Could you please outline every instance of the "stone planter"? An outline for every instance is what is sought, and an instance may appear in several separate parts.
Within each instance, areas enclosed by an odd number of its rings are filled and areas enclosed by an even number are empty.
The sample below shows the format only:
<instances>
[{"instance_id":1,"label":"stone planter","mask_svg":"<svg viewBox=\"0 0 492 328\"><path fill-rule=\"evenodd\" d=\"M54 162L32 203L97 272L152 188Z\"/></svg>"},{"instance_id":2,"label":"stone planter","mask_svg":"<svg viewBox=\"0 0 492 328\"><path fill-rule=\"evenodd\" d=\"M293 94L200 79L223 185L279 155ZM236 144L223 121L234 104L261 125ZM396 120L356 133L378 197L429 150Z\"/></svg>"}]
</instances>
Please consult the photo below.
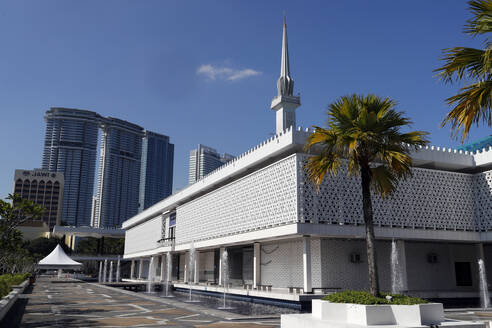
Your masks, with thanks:
<instances>
[{"instance_id":1,"label":"stone planter","mask_svg":"<svg viewBox=\"0 0 492 328\"><path fill-rule=\"evenodd\" d=\"M340 303L332 303L328 301L320 300L312 300L312 317L321 320L328 320L332 322L344 323L362 325L366 326L371 325L394 325L409 326L434 325L439 324L444 321L444 315L442 303L433 303L414 305L367 305Z\"/></svg>"},{"instance_id":2,"label":"stone planter","mask_svg":"<svg viewBox=\"0 0 492 328\"><path fill-rule=\"evenodd\" d=\"M25 281L18 285L13 285L12 287L12 291L2 299L0 301L0 321L3 319L17 300L19 296L19 295L23 293L27 287L29 283L28 279L25 280Z\"/></svg>"}]
</instances>

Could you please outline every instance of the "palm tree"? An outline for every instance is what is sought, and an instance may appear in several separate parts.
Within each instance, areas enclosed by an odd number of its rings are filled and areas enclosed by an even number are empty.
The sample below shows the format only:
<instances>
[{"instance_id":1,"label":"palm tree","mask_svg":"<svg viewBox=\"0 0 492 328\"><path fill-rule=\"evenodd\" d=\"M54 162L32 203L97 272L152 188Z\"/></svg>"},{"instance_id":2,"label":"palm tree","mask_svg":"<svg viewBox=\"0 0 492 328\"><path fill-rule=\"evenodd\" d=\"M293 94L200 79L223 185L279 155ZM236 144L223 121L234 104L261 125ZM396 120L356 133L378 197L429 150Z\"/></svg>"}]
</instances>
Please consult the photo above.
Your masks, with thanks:
<instances>
[{"instance_id":1,"label":"palm tree","mask_svg":"<svg viewBox=\"0 0 492 328\"><path fill-rule=\"evenodd\" d=\"M410 155L410 151L428 143L425 137L428 133L420 131L402 133L399 129L407 127L412 123L402 113L395 110L396 102L388 98L381 98L375 95L355 95L343 96L328 106L328 128L315 127L315 132L311 134L306 143L305 149L316 154L308 159L306 167L308 178L319 188L326 174L336 175L341 165L347 165L349 175L360 175L361 179L363 216L364 216L370 287L370 292L376 296L380 294L376 261L376 253L374 241L373 214L371 198L371 187L384 198L390 195L395 189L399 179L404 178L410 175L412 162Z\"/></svg>"},{"instance_id":2,"label":"palm tree","mask_svg":"<svg viewBox=\"0 0 492 328\"><path fill-rule=\"evenodd\" d=\"M491 77L492 59L492 43L487 38L484 43L485 49L477 49L465 47L457 47L443 50L443 55L444 66L435 70L441 80L447 83L462 81L474 81L462 87L456 95L446 99L447 103L454 106L442 122L442 126L451 123L453 135L458 136L461 132L461 143L465 140L473 123L477 125L482 122L492 127L492 81ZM473 17L467 21L464 32L472 36L483 35L492 31L492 0L473 0L468 2Z\"/></svg>"}]
</instances>

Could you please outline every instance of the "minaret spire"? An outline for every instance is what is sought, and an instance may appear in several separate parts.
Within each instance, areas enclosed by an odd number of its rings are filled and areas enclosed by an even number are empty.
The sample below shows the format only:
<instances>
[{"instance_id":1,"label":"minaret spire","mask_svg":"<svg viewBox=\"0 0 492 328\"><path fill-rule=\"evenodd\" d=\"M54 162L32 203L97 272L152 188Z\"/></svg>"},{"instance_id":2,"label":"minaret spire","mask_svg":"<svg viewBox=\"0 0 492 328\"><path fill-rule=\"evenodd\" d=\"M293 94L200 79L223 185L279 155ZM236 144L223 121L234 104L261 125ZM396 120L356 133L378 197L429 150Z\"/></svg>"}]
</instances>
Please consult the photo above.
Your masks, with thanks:
<instances>
[{"instance_id":1,"label":"minaret spire","mask_svg":"<svg viewBox=\"0 0 492 328\"><path fill-rule=\"evenodd\" d=\"M290 74L290 68L288 48L287 33L286 19L284 14L283 27L282 47L281 60L281 65L280 76L277 82L278 95L272 100L271 109L276 111L276 132L277 134L292 126L296 125L295 109L300 106L300 96L293 96L294 81Z\"/></svg>"},{"instance_id":2,"label":"minaret spire","mask_svg":"<svg viewBox=\"0 0 492 328\"><path fill-rule=\"evenodd\" d=\"M282 46L281 63L281 69L280 76L277 83L278 92L278 96L286 95L292 97L293 91L294 82L290 75L289 59L287 33L286 18L284 15L283 30Z\"/></svg>"}]
</instances>

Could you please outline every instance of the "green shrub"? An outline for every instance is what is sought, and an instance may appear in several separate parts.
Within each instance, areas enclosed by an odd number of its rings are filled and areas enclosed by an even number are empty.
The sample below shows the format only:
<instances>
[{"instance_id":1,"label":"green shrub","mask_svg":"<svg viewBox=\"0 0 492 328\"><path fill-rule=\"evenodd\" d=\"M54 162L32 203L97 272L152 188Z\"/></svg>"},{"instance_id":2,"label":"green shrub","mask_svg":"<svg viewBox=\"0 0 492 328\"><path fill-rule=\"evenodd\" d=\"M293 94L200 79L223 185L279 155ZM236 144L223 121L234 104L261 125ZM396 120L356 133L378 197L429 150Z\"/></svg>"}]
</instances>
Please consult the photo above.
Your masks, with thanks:
<instances>
[{"instance_id":1,"label":"green shrub","mask_svg":"<svg viewBox=\"0 0 492 328\"><path fill-rule=\"evenodd\" d=\"M0 280L0 299L6 296L10 291L10 287L6 281L4 280Z\"/></svg>"},{"instance_id":2,"label":"green shrub","mask_svg":"<svg viewBox=\"0 0 492 328\"><path fill-rule=\"evenodd\" d=\"M25 273L23 274L16 274L12 276L12 284L14 285L18 285L20 284L27 279L30 275L31 274Z\"/></svg>"},{"instance_id":3,"label":"green shrub","mask_svg":"<svg viewBox=\"0 0 492 328\"><path fill-rule=\"evenodd\" d=\"M0 275L0 298L2 298L9 294L13 285L17 285L20 284L27 279L30 275L29 273L26 273L22 274L17 274L13 275L9 274Z\"/></svg>"},{"instance_id":4,"label":"green shrub","mask_svg":"<svg viewBox=\"0 0 492 328\"><path fill-rule=\"evenodd\" d=\"M382 293L380 297L376 297L368 292L362 291L355 291L347 290L340 292L334 293L323 297L323 299L334 303L347 303L368 305L383 304L406 305L423 304L428 302L422 299L398 294L388 294ZM386 299L388 295L392 297L391 301Z\"/></svg>"}]
</instances>

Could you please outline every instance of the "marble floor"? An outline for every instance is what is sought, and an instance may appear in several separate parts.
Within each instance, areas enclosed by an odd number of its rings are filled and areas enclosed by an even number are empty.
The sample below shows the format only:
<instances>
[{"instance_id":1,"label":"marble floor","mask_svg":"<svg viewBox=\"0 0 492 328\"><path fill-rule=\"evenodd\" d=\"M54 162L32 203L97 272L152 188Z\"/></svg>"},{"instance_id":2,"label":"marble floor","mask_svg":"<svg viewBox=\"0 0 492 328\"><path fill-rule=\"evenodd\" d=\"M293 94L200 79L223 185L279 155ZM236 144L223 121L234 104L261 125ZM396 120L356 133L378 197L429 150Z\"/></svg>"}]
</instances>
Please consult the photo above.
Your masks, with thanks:
<instances>
[{"instance_id":1,"label":"marble floor","mask_svg":"<svg viewBox=\"0 0 492 328\"><path fill-rule=\"evenodd\" d=\"M138 295L132 292L117 289L96 284L72 280L60 281L47 278L38 278L34 286L27 291L0 325L4 327L161 327L192 327L215 328L229 327L250 328L260 328L279 327L280 319L264 317L250 318L217 310L203 309L198 306L169 299L159 299L145 295Z\"/></svg>"}]
</instances>

